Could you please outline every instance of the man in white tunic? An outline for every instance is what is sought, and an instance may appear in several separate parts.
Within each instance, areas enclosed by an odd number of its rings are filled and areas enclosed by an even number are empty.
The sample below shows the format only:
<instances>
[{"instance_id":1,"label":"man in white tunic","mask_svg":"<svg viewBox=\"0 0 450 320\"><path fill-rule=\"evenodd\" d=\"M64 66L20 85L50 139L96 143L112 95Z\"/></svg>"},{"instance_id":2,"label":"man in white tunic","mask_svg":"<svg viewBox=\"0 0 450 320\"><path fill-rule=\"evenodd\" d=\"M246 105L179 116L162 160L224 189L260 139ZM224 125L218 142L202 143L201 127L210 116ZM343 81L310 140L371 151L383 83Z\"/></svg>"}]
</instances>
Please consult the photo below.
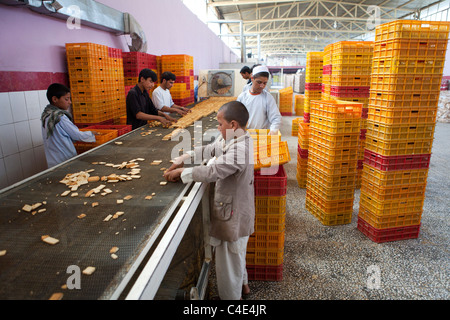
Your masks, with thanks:
<instances>
[{"instance_id":1,"label":"man in white tunic","mask_svg":"<svg viewBox=\"0 0 450 320\"><path fill-rule=\"evenodd\" d=\"M170 113L177 113L181 115L185 115L190 109L176 105L173 101L170 91L174 84L176 79L176 77L173 73L169 72L164 72L161 76L161 85L159 86L153 91L152 98L153 103L158 110L163 112Z\"/></svg>"},{"instance_id":2,"label":"man in white tunic","mask_svg":"<svg viewBox=\"0 0 450 320\"><path fill-rule=\"evenodd\" d=\"M253 69L252 81L252 85L249 90L245 90L238 96L237 100L245 105L249 113L249 120L247 125L247 129L270 129L269 134L278 134L282 118L275 100L271 94L265 90L264 91L269 79L269 72L267 66L258 66Z\"/></svg>"}]
</instances>

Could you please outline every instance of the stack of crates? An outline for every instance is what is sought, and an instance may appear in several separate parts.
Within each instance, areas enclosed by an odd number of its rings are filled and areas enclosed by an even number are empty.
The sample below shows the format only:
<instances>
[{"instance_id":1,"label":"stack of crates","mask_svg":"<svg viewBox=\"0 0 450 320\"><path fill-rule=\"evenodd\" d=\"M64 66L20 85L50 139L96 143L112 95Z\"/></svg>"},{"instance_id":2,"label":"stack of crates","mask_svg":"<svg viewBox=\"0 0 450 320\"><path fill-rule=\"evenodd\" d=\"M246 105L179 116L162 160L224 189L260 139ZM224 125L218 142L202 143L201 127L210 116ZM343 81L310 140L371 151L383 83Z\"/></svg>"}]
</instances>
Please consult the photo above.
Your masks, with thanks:
<instances>
[{"instance_id":1,"label":"stack of crates","mask_svg":"<svg viewBox=\"0 0 450 320\"><path fill-rule=\"evenodd\" d=\"M304 105L305 95L303 94L297 94L294 99L295 101L294 105L295 113L298 116L303 116L304 112Z\"/></svg>"},{"instance_id":2,"label":"stack of crates","mask_svg":"<svg viewBox=\"0 0 450 320\"><path fill-rule=\"evenodd\" d=\"M287 88L280 89L279 92L279 110L282 116L292 116L293 98L293 88L291 87L285 87Z\"/></svg>"},{"instance_id":3,"label":"stack of crates","mask_svg":"<svg viewBox=\"0 0 450 320\"><path fill-rule=\"evenodd\" d=\"M291 135L294 136L298 136L298 130L299 122L303 122L303 117L297 117L299 118L295 118L292 120L292 124Z\"/></svg>"},{"instance_id":4,"label":"stack of crates","mask_svg":"<svg viewBox=\"0 0 450 320\"><path fill-rule=\"evenodd\" d=\"M328 100L327 101L331 99L331 84L332 64L333 44L332 44L325 46L323 54L323 63L322 80L321 95L321 99L326 100Z\"/></svg>"},{"instance_id":5,"label":"stack of crates","mask_svg":"<svg viewBox=\"0 0 450 320\"><path fill-rule=\"evenodd\" d=\"M417 238L419 233L436 120L441 81L450 26L450 22L443 22L408 20L399 20L381 25L376 28L367 128L366 144L358 220L358 229L375 243Z\"/></svg>"},{"instance_id":6,"label":"stack of crates","mask_svg":"<svg viewBox=\"0 0 450 320\"><path fill-rule=\"evenodd\" d=\"M298 142L297 165L297 171L296 176L299 188L306 188L307 177L308 159L309 138L310 134L309 129L310 124L303 121L299 121L298 126Z\"/></svg>"},{"instance_id":7,"label":"stack of crates","mask_svg":"<svg viewBox=\"0 0 450 320\"><path fill-rule=\"evenodd\" d=\"M358 175L356 188L360 188L363 165L365 144L365 136L366 132L370 84L371 71L373 54L373 42L369 41L341 41L333 44L332 65L331 77L330 96L331 99L350 101L363 103L360 140L359 141L358 168Z\"/></svg>"},{"instance_id":8,"label":"stack of crates","mask_svg":"<svg viewBox=\"0 0 450 320\"><path fill-rule=\"evenodd\" d=\"M173 101L177 105L182 106L186 106L190 104L194 103L194 62L192 56L179 54L180 55L161 55L161 73L168 71L172 72L176 76L176 80L174 86L170 89Z\"/></svg>"},{"instance_id":9,"label":"stack of crates","mask_svg":"<svg viewBox=\"0 0 450 320\"><path fill-rule=\"evenodd\" d=\"M361 117L362 104L344 101L333 100L329 101L311 101L311 118L308 163L308 171L306 189L306 209L324 225L337 225L350 223L352 217L355 185L357 174L357 163L358 145Z\"/></svg>"},{"instance_id":10,"label":"stack of crates","mask_svg":"<svg viewBox=\"0 0 450 320\"><path fill-rule=\"evenodd\" d=\"M143 52L123 52L123 69L125 86L129 86L134 87L139 81L139 74L142 69L150 69L158 74L157 65L157 56ZM153 89L157 87L159 81L158 80Z\"/></svg>"},{"instance_id":11,"label":"stack of crates","mask_svg":"<svg viewBox=\"0 0 450 320\"><path fill-rule=\"evenodd\" d=\"M305 88L304 103L304 114L303 114L305 122L309 122L310 106L310 100L321 100L322 90L323 63L324 52L308 52L306 62Z\"/></svg>"},{"instance_id":12,"label":"stack of crates","mask_svg":"<svg viewBox=\"0 0 450 320\"><path fill-rule=\"evenodd\" d=\"M80 125L89 124L112 123L126 113L124 90L123 64L122 53L121 49L110 48L106 46L92 43L65 43L72 100L72 109L75 123Z\"/></svg>"},{"instance_id":13,"label":"stack of crates","mask_svg":"<svg viewBox=\"0 0 450 320\"><path fill-rule=\"evenodd\" d=\"M250 280L281 281L282 277L284 252L286 205L287 176L283 163L272 167L264 170L255 170L254 175L255 205L255 232L250 236L247 247L246 259L248 278ZM256 150L264 150L272 145L277 145L281 143L281 135L273 136L268 136L268 130L249 130L254 142L255 152L260 152Z\"/></svg>"}]
</instances>

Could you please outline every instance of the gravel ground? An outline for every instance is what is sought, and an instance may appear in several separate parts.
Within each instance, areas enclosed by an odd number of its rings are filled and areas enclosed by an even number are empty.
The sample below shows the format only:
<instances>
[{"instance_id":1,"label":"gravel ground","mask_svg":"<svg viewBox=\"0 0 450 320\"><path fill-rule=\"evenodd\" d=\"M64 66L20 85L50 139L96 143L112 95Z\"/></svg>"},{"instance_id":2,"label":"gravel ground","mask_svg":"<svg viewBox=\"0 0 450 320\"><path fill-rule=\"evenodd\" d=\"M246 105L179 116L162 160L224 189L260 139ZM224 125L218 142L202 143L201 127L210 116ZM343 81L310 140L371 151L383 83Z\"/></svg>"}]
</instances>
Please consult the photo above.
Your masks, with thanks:
<instances>
[{"instance_id":1,"label":"gravel ground","mask_svg":"<svg viewBox=\"0 0 450 320\"><path fill-rule=\"evenodd\" d=\"M267 281L249 281L252 292L246 299L251 300L413 300L448 300L450 296L450 264L448 244L450 243L448 208L450 196L450 165L447 159L450 155L450 123L437 123L423 213L419 238L378 244L370 240L357 229L357 219L360 191L356 189L352 220L350 224L338 226L324 226L305 209L305 190L298 187L296 177L297 137L291 136L291 126L293 117L283 117L282 140L288 141L291 158L291 162L285 165L288 180L283 279L277 282ZM214 269L212 270L210 280L212 296L216 293ZM375 275L372 270L376 270L379 275L379 282L368 281Z\"/></svg>"}]
</instances>

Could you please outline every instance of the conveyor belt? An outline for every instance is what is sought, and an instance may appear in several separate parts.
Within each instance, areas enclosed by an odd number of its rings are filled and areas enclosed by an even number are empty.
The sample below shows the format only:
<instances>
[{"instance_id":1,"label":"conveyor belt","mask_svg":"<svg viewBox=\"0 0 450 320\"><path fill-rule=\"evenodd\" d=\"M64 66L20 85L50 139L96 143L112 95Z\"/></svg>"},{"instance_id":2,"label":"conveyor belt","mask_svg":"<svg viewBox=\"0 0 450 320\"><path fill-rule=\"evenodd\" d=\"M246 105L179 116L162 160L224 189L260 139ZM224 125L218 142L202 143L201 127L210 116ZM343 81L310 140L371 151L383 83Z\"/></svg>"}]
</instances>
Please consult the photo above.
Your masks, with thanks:
<instances>
[{"instance_id":1,"label":"conveyor belt","mask_svg":"<svg viewBox=\"0 0 450 320\"><path fill-rule=\"evenodd\" d=\"M7 250L7 255L0 257L0 299L49 299L53 293L62 292L65 299L110 299L118 296L117 288L124 286L137 259L143 255L143 250L156 238L156 233L168 219L171 209L179 203L187 186L181 183L170 183L165 186L159 185L163 180L161 168L170 166L171 152L174 147L178 148L180 141L162 141L162 137L174 130L159 127L150 129L146 126L114 140L123 141L122 146L111 142L30 179L0 194L0 251ZM98 194L91 198L85 198L84 194L89 190L98 186L101 182L91 183L78 188L79 197L58 196L69 188L60 182L67 174L92 169L91 175L127 174L128 170L124 171L102 165L95 165L91 162L103 161L109 163L118 164L137 158L144 158L146 161L140 162L141 178L132 180L105 184L114 192L104 196ZM81 271L90 265L97 269L92 275L81 274L81 289L60 289L74 273L67 273L67 268L73 265L79 267ZM45 212L33 215L20 209L25 205L44 201L48 203L38 209L46 208ZM216 116L213 114L205 118L203 130L215 128L215 122L210 121ZM41 235L49 235L61 241L55 245L46 244L41 239ZM118 211L126 213L117 219L106 222L102 220L108 215ZM119 247L117 260L112 259L109 251L113 247ZM116 199L122 199L128 195L132 195L133 199L125 200L123 204L117 204ZM158 167L149 164L154 160L164 160ZM149 135L142 137L141 133L153 129L157 130ZM143 199L154 192L156 195L150 200ZM78 215L85 213L85 218L79 220ZM187 128L193 138L193 127ZM94 202L100 203L96 208L90 205Z\"/></svg>"}]
</instances>

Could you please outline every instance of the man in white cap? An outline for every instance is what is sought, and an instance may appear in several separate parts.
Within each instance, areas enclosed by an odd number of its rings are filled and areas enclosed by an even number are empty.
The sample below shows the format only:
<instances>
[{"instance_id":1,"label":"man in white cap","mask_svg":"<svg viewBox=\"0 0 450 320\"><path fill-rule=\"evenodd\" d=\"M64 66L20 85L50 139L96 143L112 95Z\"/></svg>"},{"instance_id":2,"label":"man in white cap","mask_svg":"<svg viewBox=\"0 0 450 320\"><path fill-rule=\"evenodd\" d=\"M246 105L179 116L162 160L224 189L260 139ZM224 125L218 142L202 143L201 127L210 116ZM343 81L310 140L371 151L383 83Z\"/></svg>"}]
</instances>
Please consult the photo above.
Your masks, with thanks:
<instances>
[{"instance_id":1,"label":"man in white cap","mask_svg":"<svg viewBox=\"0 0 450 320\"><path fill-rule=\"evenodd\" d=\"M244 104L249 112L249 118L247 126L247 129L268 129L270 130L269 134L278 134L281 122L281 115L275 100L271 94L265 90L264 90L269 80L269 69L265 66L258 66L253 68L252 77L252 84L249 90L244 90L238 97L236 100Z\"/></svg>"}]
</instances>

